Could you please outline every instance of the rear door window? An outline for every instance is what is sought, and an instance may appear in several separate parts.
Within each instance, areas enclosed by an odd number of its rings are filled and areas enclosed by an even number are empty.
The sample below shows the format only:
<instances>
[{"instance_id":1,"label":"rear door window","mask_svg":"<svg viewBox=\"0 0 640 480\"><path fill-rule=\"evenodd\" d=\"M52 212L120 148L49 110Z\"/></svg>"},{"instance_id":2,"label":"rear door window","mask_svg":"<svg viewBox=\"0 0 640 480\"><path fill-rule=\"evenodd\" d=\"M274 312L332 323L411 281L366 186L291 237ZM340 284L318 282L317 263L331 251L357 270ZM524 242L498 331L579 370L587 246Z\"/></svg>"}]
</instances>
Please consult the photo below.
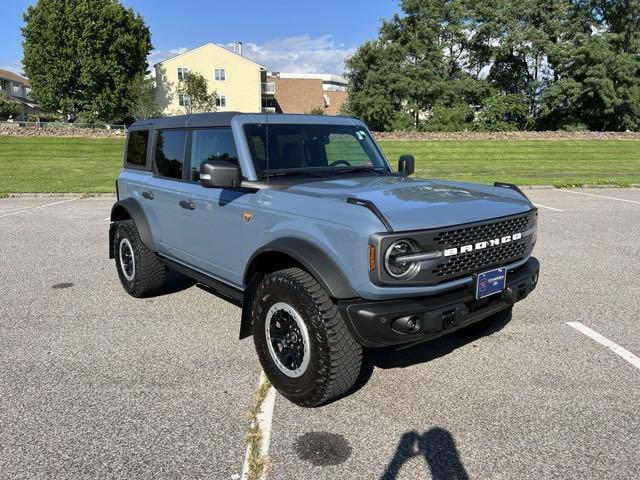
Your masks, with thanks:
<instances>
[{"instance_id":1,"label":"rear door window","mask_svg":"<svg viewBox=\"0 0 640 480\"><path fill-rule=\"evenodd\" d=\"M127 144L126 163L128 166L139 167L146 167L149 132L148 130L137 130L129 132Z\"/></svg>"},{"instance_id":2,"label":"rear door window","mask_svg":"<svg viewBox=\"0 0 640 480\"><path fill-rule=\"evenodd\" d=\"M184 162L185 144L187 133L185 130L162 130L157 132L156 138L155 159L155 163L157 174L163 177L175 179L182 179Z\"/></svg>"}]
</instances>

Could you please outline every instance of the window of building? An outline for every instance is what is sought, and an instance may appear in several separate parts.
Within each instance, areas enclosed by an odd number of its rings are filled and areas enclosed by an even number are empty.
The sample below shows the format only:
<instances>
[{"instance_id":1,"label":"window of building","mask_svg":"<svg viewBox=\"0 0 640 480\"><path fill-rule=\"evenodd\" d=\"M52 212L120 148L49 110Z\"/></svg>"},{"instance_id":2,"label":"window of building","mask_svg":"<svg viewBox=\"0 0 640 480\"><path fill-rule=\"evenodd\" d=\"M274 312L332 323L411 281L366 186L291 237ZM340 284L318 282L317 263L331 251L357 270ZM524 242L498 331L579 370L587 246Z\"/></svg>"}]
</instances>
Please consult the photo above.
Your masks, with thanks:
<instances>
[{"instance_id":1,"label":"window of building","mask_svg":"<svg viewBox=\"0 0 640 480\"><path fill-rule=\"evenodd\" d=\"M182 81L186 79L186 76L189 70L188 68L184 67L178 67L177 70L177 76L179 81Z\"/></svg>"},{"instance_id":2,"label":"window of building","mask_svg":"<svg viewBox=\"0 0 640 480\"><path fill-rule=\"evenodd\" d=\"M181 179L182 175L184 159L184 153L186 137L186 131L182 130L168 130L164 131L158 131L156 139L155 162L157 173L161 176L176 179Z\"/></svg>"},{"instance_id":3,"label":"window of building","mask_svg":"<svg viewBox=\"0 0 640 480\"><path fill-rule=\"evenodd\" d=\"M226 96L222 94L218 94L216 97L216 105L217 107L221 107L223 108L227 106Z\"/></svg>"},{"instance_id":4,"label":"window of building","mask_svg":"<svg viewBox=\"0 0 640 480\"><path fill-rule=\"evenodd\" d=\"M226 73L224 68L215 68L214 75L215 80L218 81L225 81L226 79Z\"/></svg>"},{"instance_id":5,"label":"window of building","mask_svg":"<svg viewBox=\"0 0 640 480\"><path fill-rule=\"evenodd\" d=\"M190 104L190 100L188 95L186 94L179 94L178 97L179 105L183 107L188 107Z\"/></svg>"},{"instance_id":6,"label":"window of building","mask_svg":"<svg viewBox=\"0 0 640 480\"><path fill-rule=\"evenodd\" d=\"M232 132L230 128L219 128L215 129L210 129L194 130L192 134L191 149L191 180L196 182L199 181L199 174L202 163L206 161L226 161L238 164L238 157Z\"/></svg>"},{"instance_id":7,"label":"window of building","mask_svg":"<svg viewBox=\"0 0 640 480\"><path fill-rule=\"evenodd\" d=\"M13 86L12 91L14 95L20 95L22 90L21 85L17 83L13 83Z\"/></svg>"},{"instance_id":8,"label":"window of building","mask_svg":"<svg viewBox=\"0 0 640 480\"><path fill-rule=\"evenodd\" d=\"M138 130L129 132L127 144L126 163L131 165L140 166L146 166L147 149L149 134L149 130Z\"/></svg>"}]
</instances>

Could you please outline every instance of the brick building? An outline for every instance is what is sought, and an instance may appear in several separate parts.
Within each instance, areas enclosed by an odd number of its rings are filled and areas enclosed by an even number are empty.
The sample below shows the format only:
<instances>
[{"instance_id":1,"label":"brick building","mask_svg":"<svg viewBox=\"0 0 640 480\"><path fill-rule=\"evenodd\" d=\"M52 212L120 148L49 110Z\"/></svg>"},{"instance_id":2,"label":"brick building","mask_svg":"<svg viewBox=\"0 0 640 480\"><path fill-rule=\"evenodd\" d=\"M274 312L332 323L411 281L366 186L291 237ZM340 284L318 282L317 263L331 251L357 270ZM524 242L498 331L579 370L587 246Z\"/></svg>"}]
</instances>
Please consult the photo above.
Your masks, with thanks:
<instances>
[{"instance_id":1,"label":"brick building","mask_svg":"<svg viewBox=\"0 0 640 480\"><path fill-rule=\"evenodd\" d=\"M263 109L279 113L308 113L321 111L327 115L338 115L342 106L346 100L346 80L339 76L327 74L306 74L273 72L267 75L267 82L274 84L273 94L269 97L263 99Z\"/></svg>"}]
</instances>

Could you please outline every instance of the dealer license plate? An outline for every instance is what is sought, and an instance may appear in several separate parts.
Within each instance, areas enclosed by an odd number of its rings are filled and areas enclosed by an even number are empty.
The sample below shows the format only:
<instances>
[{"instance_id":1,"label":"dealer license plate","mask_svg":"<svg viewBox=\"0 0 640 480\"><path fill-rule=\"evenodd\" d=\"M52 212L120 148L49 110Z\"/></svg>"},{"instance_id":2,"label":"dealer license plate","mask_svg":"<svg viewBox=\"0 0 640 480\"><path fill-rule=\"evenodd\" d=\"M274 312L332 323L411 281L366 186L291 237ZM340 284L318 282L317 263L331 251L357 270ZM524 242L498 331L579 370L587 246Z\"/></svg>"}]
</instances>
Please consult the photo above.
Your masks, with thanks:
<instances>
[{"instance_id":1,"label":"dealer license plate","mask_svg":"<svg viewBox=\"0 0 640 480\"><path fill-rule=\"evenodd\" d=\"M506 278L507 268L501 268L495 269L478 274L476 280L476 298L481 299L501 292L505 289L506 283Z\"/></svg>"}]
</instances>

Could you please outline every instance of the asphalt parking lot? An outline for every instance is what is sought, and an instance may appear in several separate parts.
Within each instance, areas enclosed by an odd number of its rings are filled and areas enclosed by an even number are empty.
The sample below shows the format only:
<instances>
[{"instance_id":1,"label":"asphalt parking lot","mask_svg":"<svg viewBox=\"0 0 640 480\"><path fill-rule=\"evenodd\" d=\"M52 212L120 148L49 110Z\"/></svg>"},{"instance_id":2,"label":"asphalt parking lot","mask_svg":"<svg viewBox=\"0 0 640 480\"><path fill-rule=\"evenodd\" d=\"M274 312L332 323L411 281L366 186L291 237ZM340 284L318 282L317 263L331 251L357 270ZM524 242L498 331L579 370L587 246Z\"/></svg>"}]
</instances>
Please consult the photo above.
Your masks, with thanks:
<instances>
[{"instance_id":1,"label":"asphalt parking lot","mask_svg":"<svg viewBox=\"0 0 640 480\"><path fill-rule=\"evenodd\" d=\"M569 191L537 189L526 191L541 210L536 255L543 265L538 290L514 309L513 319L483 336L454 335L399 352L370 351L361 386L349 396L319 409L302 409L276 395L270 428L268 479L323 478L441 479L598 478L634 479L640 477L640 367L634 363L640 355L640 189L584 189ZM142 301L129 297L120 286L113 263L107 259L108 215L113 198L21 197L0 200L0 478L241 478L246 447L247 413L260 371L251 340L237 341L239 309L176 277L170 294ZM581 324L616 345L612 349L585 334Z\"/></svg>"}]
</instances>

